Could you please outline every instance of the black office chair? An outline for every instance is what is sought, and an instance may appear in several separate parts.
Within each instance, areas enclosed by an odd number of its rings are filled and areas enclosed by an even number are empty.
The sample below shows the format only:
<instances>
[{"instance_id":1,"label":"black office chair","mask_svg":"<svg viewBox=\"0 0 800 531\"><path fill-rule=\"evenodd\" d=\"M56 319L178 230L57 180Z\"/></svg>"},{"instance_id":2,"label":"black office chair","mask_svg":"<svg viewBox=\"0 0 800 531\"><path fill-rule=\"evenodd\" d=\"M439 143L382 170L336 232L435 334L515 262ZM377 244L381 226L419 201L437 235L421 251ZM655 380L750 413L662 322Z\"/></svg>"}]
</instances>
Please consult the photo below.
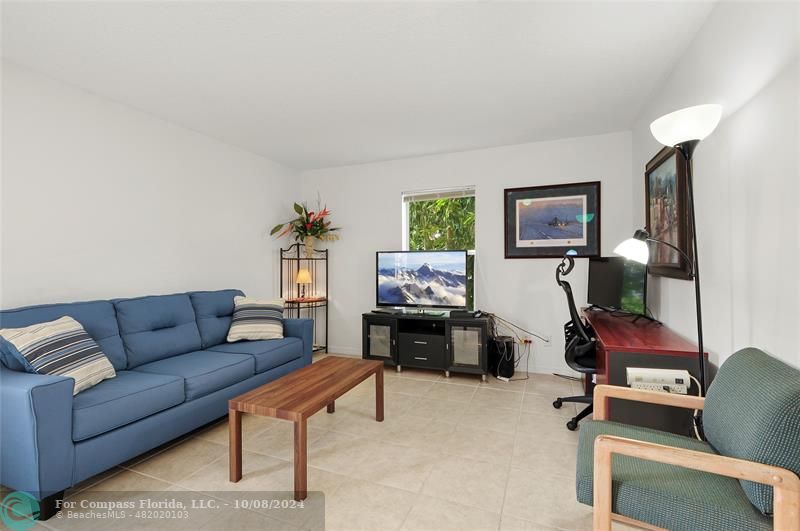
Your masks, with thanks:
<instances>
[{"instance_id":1,"label":"black office chair","mask_svg":"<svg viewBox=\"0 0 800 531\"><path fill-rule=\"evenodd\" d=\"M596 364L595 353L596 343L588 328L584 323L576 308L570 284L561 278L571 272L575 264L572 256L565 255L556 270L556 281L566 294L571 320L564 324L565 343L565 359L568 366L584 375L584 396L560 397L553 402L553 408L561 408L564 402L589 404L566 424L567 428L572 431L577 429L579 421L593 412L593 393L594 385L591 375L596 373Z\"/></svg>"}]
</instances>

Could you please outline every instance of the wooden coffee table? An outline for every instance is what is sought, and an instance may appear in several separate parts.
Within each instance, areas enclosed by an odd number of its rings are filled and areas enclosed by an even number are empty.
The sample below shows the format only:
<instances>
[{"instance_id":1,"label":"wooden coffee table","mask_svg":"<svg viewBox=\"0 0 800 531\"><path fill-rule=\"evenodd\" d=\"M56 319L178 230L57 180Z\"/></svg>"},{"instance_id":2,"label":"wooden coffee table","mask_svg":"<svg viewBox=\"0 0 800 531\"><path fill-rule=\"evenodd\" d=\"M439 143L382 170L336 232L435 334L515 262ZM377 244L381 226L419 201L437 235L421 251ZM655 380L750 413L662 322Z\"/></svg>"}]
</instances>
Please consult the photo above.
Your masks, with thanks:
<instances>
[{"instance_id":1,"label":"wooden coffee table","mask_svg":"<svg viewBox=\"0 0 800 531\"><path fill-rule=\"evenodd\" d=\"M376 386L376 421L380 422L384 419L383 386L383 362L330 356L237 397L229 401L230 482L238 482L242 477L242 453L241 414L246 413L288 420L294 422L294 498L299 501L307 498L307 419L323 407L327 407L327 413L334 413L336 399L374 374Z\"/></svg>"}]
</instances>

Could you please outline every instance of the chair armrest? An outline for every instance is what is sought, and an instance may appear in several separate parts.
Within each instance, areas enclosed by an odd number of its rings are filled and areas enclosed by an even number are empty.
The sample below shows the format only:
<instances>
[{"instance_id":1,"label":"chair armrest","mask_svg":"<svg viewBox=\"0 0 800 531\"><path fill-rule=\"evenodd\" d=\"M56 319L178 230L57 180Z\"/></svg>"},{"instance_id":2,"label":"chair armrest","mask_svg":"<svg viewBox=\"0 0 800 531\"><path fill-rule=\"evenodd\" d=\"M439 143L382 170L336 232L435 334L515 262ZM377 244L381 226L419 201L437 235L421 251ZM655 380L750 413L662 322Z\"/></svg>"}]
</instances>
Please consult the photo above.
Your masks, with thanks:
<instances>
[{"instance_id":1,"label":"chair armrest","mask_svg":"<svg viewBox=\"0 0 800 531\"><path fill-rule=\"evenodd\" d=\"M303 343L303 358L306 364L312 363L313 345L314 323L313 319L284 319L284 337L296 337L301 339Z\"/></svg>"},{"instance_id":2,"label":"chair armrest","mask_svg":"<svg viewBox=\"0 0 800 531\"><path fill-rule=\"evenodd\" d=\"M72 485L74 456L74 447L72 439L72 413L74 380L67 377L19 372L0 366L0 483L14 489L27 492L40 500L63 490Z\"/></svg>"},{"instance_id":3,"label":"chair armrest","mask_svg":"<svg viewBox=\"0 0 800 531\"><path fill-rule=\"evenodd\" d=\"M624 455L729 477L741 480L747 480L769 485L774 488L774 529L797 529L800 521L800 477L788 470L770 465L708 453L608 435L600 435L594 440L594 494L594 530L611 530L612 489L612 454Z\"/></svg>"},{"instance_id":4,"label":"chair armrest","mask_svg":"<svg viewBox=\"0 0 800 531\"><path fill-rule=\"evenodd\" d=\"M683 395L636 389L626 387L609 385L597 385L594 389L593 402L594 406L593 415L594 420L608 420L608 399L613 398L664 405L700 410L704 409L704 397Z\"/></svg>"}]
</instances>

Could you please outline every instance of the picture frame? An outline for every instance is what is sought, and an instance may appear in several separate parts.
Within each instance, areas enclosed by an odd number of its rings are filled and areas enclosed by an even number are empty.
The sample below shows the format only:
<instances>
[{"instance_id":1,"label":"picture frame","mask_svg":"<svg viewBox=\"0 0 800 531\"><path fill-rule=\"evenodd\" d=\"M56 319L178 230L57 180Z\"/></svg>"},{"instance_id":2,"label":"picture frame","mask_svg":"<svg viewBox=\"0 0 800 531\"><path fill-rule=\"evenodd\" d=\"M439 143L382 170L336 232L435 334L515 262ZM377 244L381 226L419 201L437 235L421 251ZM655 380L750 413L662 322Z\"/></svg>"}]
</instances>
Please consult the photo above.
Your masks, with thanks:
<instances>
[{"instance_id":1,"label":"picture frame","mask_svg":"<svg viewBox=\"0 0 800 531\"><path fill-rule=\"evenodd\" d=\"M563 184L504 189L504 224L505 258L561 258L568 252L576 257L600 257L601 221L601 182L595 181Z\"/></svg>"},{"instance_id":2,"label":"picture frame","mask_svg":"<svg viewBox=\"0 0 800 531\"><path fill-rule=\"evenodd\" d=\"M664 147L645 165L645 202L646 228L652 237L669 243L679 248L691 259L692 255L689 212L688 214L688 187L687 178L688 164L680 151L672 147ZM691 263L674 250L665 245L650 245L650 262L648 268L649 274L691 281Z\"/></svg>"}]
</instances>

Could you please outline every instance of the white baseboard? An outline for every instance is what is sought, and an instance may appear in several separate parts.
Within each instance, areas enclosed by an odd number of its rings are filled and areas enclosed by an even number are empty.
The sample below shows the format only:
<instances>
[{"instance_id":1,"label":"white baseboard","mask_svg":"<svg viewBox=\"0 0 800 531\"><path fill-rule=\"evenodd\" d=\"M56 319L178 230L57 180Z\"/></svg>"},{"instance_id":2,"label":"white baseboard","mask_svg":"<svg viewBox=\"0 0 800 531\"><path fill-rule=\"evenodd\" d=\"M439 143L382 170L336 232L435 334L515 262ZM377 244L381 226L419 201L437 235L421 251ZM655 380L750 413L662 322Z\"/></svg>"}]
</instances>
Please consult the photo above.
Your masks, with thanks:
<instances>
[{"instance_id":1,"label":"white baseboard","mask_svg":"<svg viewBox=\"0 0 800 531\"><path fill-rule=\"evenodd\" d=\"M574 372L564 365L552 366L536 364L534 360L531 366L526 368L524 362L520 364L516 371L519 375L527 372L529 374L551 374L555 373L569 375L580 376L580 374ZM328 347L327 353L335 355L339 355L351 357L361 357L362 353L360 348L340 346L334 346L332 345Z\"/></svg>"},{"instance_id":2,"label":"white baseboard","mask_svg":"<svg viewBox=\"0 0 800 531\"><path fill-rule=\"evenodd\" d=\"M328 348L327 353L331 354L356 357L361 357L362 353L360 349L349 347L339 347L330 345Z\"/></svg>"}]
</instances>

